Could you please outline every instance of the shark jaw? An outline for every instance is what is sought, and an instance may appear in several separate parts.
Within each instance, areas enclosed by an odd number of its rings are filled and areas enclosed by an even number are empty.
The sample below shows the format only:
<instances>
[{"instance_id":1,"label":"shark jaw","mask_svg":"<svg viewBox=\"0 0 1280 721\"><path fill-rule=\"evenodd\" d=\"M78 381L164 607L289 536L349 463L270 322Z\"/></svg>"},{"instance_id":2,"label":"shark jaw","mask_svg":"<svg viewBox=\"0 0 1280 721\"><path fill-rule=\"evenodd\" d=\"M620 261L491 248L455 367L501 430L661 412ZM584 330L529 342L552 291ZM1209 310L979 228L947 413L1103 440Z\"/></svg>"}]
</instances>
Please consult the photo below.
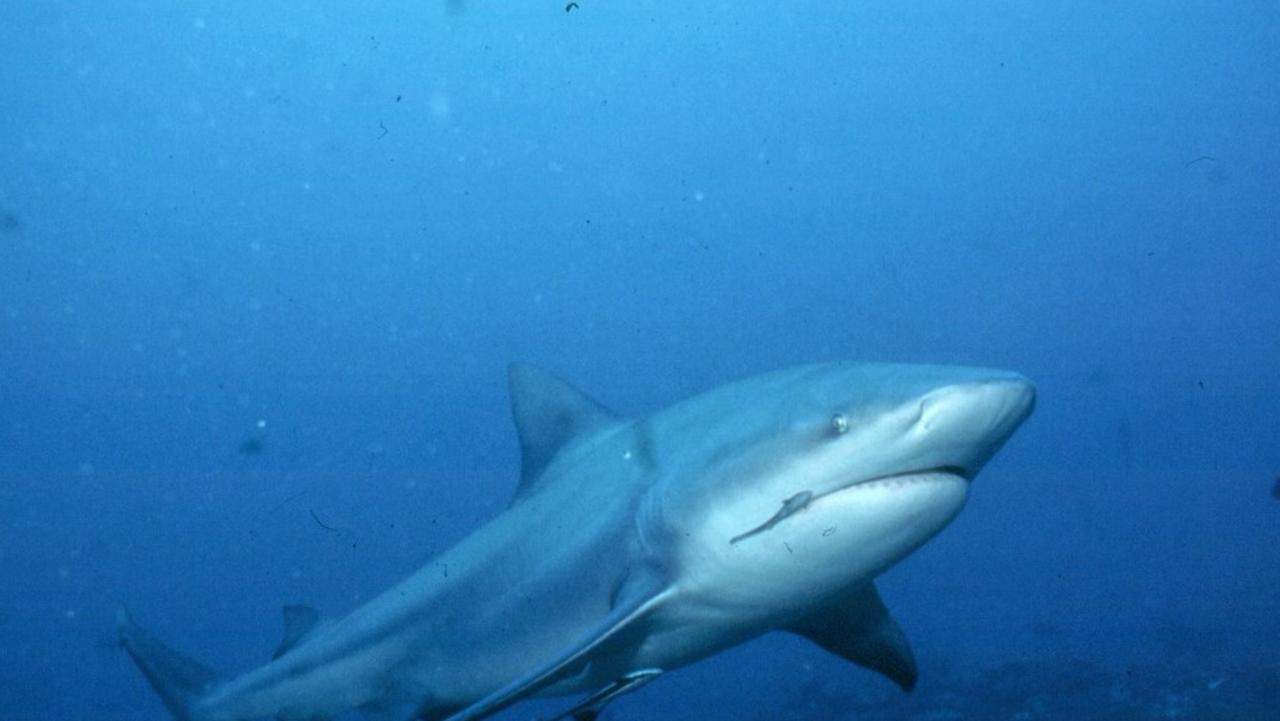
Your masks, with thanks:
<instances>
[{"instance_id":1,"label":"shark jaw","mask_svg":"<svg viewBox=\"0 0 1280 721\"><path fill-rule=\"evenodd\" d=\"M817 497L772 527L731 544L728 528L741 528L740 518L710 518L701 543L694 542L702 552L687 557L683 576L692 597L703 598L709 608L739 620L752 609L767 609L758 621L766 625L789 613L788 609L805 606L855 584L867 582L902 559L940 532L964 508L970 483L956 473L941 470L901 473L863 480Z\"/></svg>"}]
</instances>

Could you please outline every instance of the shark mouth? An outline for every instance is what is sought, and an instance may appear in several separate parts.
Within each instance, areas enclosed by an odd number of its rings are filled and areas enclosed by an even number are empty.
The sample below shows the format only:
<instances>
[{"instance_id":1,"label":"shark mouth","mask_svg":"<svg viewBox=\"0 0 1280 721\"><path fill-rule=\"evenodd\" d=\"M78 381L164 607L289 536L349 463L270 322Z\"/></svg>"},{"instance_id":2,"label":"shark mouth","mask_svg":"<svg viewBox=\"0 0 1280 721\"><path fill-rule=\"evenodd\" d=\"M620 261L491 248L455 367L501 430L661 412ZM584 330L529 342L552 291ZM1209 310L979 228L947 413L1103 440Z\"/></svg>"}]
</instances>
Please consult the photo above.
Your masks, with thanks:
<instances>
[{"instance_id":1,"label":"shark mouth","mask_svg":"<svg viewBox=\"0 0 1280 721\"><path fill-rule=\"evenodd\" d=\"M904 481L921 477L934 478L941 476L957 477L966 481L972 481L972 476L967 470L960 466L950 465L914 470L872 477L835 490L829 493L836 493L860 486L885 482Z\"/></svg>"},{"instance_id":2,"label":"shark mouth","mask_svg":"<svg viewBox=\"0 0 1280 721\"><path fill-rule=\"evenodd\" d=\"M946 479L958 479L968 482L972 480L970 475L961 466L942 466L931 468L877 476L856 482L816 496L812 491L804 490L784 500L780 509L765 522L741 534L730 539L729 544L733 545L741 541L769 530L788 518L804 510L816 499L860 488L877 487L922 482L935 482Z\"/></svg>"}]
</instances>

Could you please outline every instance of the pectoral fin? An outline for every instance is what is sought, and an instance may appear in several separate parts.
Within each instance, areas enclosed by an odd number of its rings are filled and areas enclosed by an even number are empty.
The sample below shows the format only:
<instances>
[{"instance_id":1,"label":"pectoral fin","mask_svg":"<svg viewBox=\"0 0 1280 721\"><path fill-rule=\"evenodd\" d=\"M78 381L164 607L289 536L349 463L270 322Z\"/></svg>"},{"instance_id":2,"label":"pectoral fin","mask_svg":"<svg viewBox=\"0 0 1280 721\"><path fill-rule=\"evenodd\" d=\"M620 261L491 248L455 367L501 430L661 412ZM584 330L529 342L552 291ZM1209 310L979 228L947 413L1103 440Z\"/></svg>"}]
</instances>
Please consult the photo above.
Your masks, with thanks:
<instances>
[{"instance_id":1,"label":"pectoral fin","mask_svg":"<svg viewBox=\"0 0 1280 721\"><path fill-rule=\"evenodd\" d=\"M822 609L791 626L788 630L808 638L830 652L887 677L906 691L911 691L917 681L917 667L907 639L884 605L874 585L869 583L830 606Z\"/></svg>"},{"instance_id":2,"label":"pectoral fin","mask_svg":"<svg viewBox=\"0 0 1280 721\"><path fill-rule=\"evenodd\" d=\"M654 577L628 581L617 595L612 611L594 629L567 646L558 656L538 667L528 674L485 698L449 717L444 721L477 721L488 717L563 680L579 674L599 654L606 654L612 641L628 638L628 633L637 629L651 611L666 597L669 588ZM605 701L636 686L632 684L605 696ZM589 719L591 708L584 706L580 710L589 715L582 717Z\"/></svg>"}]
</instances>

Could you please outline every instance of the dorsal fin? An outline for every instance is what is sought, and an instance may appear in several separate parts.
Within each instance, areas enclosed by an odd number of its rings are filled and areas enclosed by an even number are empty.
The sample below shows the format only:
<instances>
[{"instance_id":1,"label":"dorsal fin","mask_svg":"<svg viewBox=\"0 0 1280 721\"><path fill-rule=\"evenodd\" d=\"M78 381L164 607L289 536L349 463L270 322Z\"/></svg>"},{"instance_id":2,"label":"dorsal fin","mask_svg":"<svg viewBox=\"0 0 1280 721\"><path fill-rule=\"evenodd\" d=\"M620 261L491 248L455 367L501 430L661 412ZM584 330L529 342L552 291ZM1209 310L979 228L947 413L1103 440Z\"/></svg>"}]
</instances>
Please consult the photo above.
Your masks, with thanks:
<instances>
[{"instance_id":1,"label":"dorsal fin","mask_svg":"<svg viewBox=\"0 0 1280 721\"><path fill-rule=\"evenodd\" d=\"M296 604L283 606L284 635L279 646L272 656L273 660L279 658L295 647L314 630L320 620L320 613L315 609L305 605Z\"/></svg>"},{"instance_id":2,"label":"dorsal fin","mask_svg":"<svg viewBox=\"0 0 1280 721\"><path fill-rule=\"evenodd\" d=\"M544 370L528 364L512 363L509 367L509 383L513 415L520 442L522 456L521 479L515 495L515 501L525 496L558 452L574 440L588 435L616 421L615 415L596 402L567 383Z\"/></svg>"},{"instance_id":3,"label":"dorsal fin","mask_svg":"<svg viewBox=\"0 0 1280 721\"><path fill-rule=\"evenodd\" d=\"M885 607L874 585L869 583L828 607L819 610L788 629L813 641L832 653L885 676L897 684L905 691L911 691L917 680L917 667L905 635Z\"/></svg>"}]
</instances>

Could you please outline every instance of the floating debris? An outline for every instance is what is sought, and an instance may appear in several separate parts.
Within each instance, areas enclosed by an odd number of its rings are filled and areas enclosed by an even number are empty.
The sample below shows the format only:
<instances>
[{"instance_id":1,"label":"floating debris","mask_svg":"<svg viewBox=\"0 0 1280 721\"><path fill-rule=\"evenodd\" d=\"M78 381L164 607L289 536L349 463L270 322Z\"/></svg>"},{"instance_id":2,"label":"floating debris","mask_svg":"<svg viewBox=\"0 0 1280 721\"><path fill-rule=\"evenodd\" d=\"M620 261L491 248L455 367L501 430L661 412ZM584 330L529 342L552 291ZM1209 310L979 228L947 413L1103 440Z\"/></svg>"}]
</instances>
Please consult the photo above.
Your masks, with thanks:
<instances>
[{"instance_id":1,"label":"floating debris","mask_svg":"<svg viewBox=\"0 0 1280 721\"><path fill-rule=\"evenodd\" d=\"M323 529L330 532L341 534L341 530L327 524L321 520L313 509L309 508L308 510L311 517L315 522L318 525Z\"/></svg>"},{"instance_id":2,"label":"floating debris","mask_svg":"<svg viewBox=\"0 0 1280 721\"><path fill-rule=\"evenodd\" d=\"M1189 169L1198 164L1203 163L1215 163L1219 160L1214 156L1202 155L1184 163L1184 169Z\"/></svg>"}]
</instances>

